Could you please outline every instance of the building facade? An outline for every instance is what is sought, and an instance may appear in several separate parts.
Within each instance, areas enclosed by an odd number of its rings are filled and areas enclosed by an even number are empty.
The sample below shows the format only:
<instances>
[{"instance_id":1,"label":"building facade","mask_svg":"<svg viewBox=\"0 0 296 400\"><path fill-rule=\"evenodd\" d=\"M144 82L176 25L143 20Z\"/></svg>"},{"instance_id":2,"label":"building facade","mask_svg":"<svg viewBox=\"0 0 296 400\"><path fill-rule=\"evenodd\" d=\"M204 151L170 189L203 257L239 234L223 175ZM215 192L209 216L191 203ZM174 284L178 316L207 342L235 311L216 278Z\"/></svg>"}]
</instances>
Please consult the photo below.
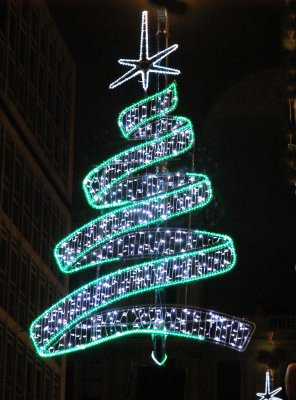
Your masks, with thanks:
<instances>
[{"instance_id":1,"label":"building facade","mask_svg":"<svg viewBox=\"0 0 296 400\"><path fill-rule=\"evenodd\" d=\"M53 248L58 241L70 228L71 218L72 176L74 121L75 66L45 4L27 0L19 1L5 0L0 2L0 177L1 181L0 204L0 399L61 400L65 395L65 359L43 360L37 357L28 335L29 326L36 316L68 291L68 279L59 272L53 258Z\"/></svg>"},{"instance_id":2,"label":"building facade","mask_svg":"<svg viewBox=\"0 0 296 400\"><path fill-rule=\"evenodd\" d=\"M289 118L288 143L287 162L288 166L289 182L293 185L295 185L296 179L296 2L293 0L286 0L287 8L287 14L285 27L284 31L283 46L286 53L287 65L287 75L288 81L287 90L288 96Z\"/></svg>"}]
</instances>

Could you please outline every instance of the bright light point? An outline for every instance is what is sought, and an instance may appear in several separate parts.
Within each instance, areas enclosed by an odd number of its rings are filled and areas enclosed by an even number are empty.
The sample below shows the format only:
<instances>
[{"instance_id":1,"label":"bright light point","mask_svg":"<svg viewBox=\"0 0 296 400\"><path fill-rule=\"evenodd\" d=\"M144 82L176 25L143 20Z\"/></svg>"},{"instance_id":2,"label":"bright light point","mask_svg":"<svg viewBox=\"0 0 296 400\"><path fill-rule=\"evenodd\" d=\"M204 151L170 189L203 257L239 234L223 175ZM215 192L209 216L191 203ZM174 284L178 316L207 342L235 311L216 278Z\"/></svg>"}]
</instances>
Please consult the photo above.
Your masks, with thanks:
<instances>
[{"instance_id":1,"label":"bright light point","mask_svg":"<svg viewBox=\"0 0 296 400\"><path fill-rule=\"evenodd\" d=\"M152 350L151 357L155 364L159 366L163 366L167 360L167 354L165 354L163 359L160 363L155 356L154 351L153 352Z\"/></svg>"}]
</instances>

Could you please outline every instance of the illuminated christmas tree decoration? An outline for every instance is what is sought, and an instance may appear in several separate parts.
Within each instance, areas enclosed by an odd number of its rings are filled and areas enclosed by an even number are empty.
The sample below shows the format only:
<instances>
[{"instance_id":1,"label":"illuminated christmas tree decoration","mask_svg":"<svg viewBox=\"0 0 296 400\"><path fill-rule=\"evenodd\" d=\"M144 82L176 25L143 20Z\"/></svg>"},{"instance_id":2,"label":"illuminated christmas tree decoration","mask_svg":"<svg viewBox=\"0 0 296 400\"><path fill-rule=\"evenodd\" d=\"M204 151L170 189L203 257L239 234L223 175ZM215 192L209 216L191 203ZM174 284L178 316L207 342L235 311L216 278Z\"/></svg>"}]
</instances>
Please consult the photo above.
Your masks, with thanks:
<instances>
[{"instance_id":1,"label":"illuminated christmas tree decoration","mask_svg":"<svg viewBox=\"0 0 296 400\"><path fill-rule=\"evenodd\" d=\"M180 74L180 70L161 66L159 65L160 61L165 58L171 53L177 49L178 45L173 45L165 49L160 51L154 55L150 57L149 54L148 27L148 12L144 11L142 14L141 33L140 42L140 50L138 59L121 59L117 62L122 65L132 67L129 71L123 75L109 86L110 89L116 88L116 87L133 78L138 75L141 75L141 79L143 88L146 91L149 85L149 73L161 74L165 74L176 75Z\"/></svg>"},{"instance_id":2,"label":"illuminated christmas tree decoration","mask_svg":"<svg viewBox=\"0 0 296 400\"><path fill-rule=\"evenodd\" d=\"M274 390L271 390L271 385L270 372L268 369L266 372L265 388L265 392L263 393L257 393L256 395L261 398L259 400L280 400L282 399L274 396L282 390L282 388L280 387Z\"/></svg>"},{"instance_id":3,"label":"illuminated christmas tree decoration","mask_svg":"<svg viewBox=\"0 0 296 400\"><path fill-rule=\"evenodd\" d=\"M101 215L72 232L55 246L54 255L61 272L71 273L109 263L113 269L93 281L86 284L61 299L38 317L30 326L30 336L39 355L47 358L81 350L129 335L140 334L166 338L172 336L219 344L241 352L246 349L254 330L254 324L246 320L191 306L157 305L137 305L125 308L110 308L122 300L139 294L162 289L171 286L188 284L229 272L236 264L236 254L233 242L228 235L186 228L171 228L165 225L169 220L205 207L212 200L212 188L208 176L198 173L156 172L150 167L179 156L193 147L194 133L191 121L185 117L168 115L177 107L178 97L176 83L172 83L167 88L137 102L126 108L119 114L118 125L123 137L132 140L141 140L141 143L117 154L90 171L83 181L83 190L90 206L103 211ZM142 30L139 62L146 57L154 66L169 53L161 52L149 59L148 43L147 11L142 15ZM167 357L165 351L160 358L153 350L152 358L159 366L163 365ZM149 70L143 72L143 86L148 86ZM122 82L130 78L124 75Z\"/></svg>"}]
</instances>

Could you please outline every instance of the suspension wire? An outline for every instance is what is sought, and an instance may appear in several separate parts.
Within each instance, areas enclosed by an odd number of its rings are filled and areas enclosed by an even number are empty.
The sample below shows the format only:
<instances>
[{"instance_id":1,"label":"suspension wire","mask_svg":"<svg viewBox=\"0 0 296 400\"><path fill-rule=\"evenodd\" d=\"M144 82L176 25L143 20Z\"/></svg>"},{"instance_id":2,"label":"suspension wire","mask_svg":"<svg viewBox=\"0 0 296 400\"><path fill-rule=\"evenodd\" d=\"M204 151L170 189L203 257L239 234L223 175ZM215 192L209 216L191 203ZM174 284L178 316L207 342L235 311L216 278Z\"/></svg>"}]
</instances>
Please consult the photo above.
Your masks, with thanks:
<instances>
[{"instance_id":1,"label":"suspension wire","mask_svg":"<svg viewBox=\"0 0 296 400\"><path fill-rule=\"evenodd\" d=\"M157 40L157 51L160 52L163 42L164 44L164 48L168 48L168 20L167 11L165 7L157 10L157 34L156 32ZM161 354L164 358L166 347L166 337L164 336L158 337L156 336L152 337L153 344L154 350L154 355L159 347L162 354ZM158 305L162 307L163 303L166 303L166 296L165 289L155 289L155 296L154 300L156 308ZM166 73L162 78L158 73L157 78L157 86L158 92L163 88L161 84L163 80L165 89L169 84ZM165 179L166 167L166 163L162 162L160 166L158 164L156 167L156 171L157 175L160 171L163 175L163 179ZM168 65L168 61L166 57L165 60L166 68Z\"/></svg>"}]
</instances>

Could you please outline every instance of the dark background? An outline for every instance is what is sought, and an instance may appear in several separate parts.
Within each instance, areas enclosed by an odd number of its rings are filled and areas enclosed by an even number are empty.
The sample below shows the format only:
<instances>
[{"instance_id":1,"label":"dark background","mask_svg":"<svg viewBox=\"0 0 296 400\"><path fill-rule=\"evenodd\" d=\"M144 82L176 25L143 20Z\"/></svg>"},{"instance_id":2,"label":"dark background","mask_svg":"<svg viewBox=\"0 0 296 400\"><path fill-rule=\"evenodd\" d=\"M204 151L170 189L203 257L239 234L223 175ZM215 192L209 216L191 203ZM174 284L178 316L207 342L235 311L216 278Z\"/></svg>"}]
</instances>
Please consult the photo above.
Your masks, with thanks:
<instances>
[{"instance_id":1,"label":"dark background","mask_svg":"<svg viewBox=\"0 0 296 400\"><path fill-rule=\"evenodd\" d=\"M288 185L286 158L288 122L286 64L288 59L281 45L285 30L285 1L241 0L191 1L179 2L181 13L169 13L170 31L170 44L178 43L180 47L170 58L170 66L181 70L182 74L177 77L179 92L179 106L174 114L189 117L194 124L196 135L197 170L208 174L212 181L215 197L213 204L199 216L194 217L194 227L230 234L235 241L238 257L236 268L228 274L206 282L206 306L222 311L242 315L254 312L259 305L272 312L282 311L295 312L295 235L296 205L295 188ZM137 58L139 49L141 10L149 10L151 55L155 52L157 7L147 0L69 1L48 1L50 10L77 65L76 134L74 188L74 215L80 208L80 215L85 215L84 223L94 215L87 205L82 193L81 182L90 168L131 145L120 137L116 123L118 113L127 106L143 97L141 86L135 78L112 91L108 89L110 83L127 71L116 62L120 58ZM184 166L188 165L190 155L184 155Z\"/></svg>"}]
</instances>

